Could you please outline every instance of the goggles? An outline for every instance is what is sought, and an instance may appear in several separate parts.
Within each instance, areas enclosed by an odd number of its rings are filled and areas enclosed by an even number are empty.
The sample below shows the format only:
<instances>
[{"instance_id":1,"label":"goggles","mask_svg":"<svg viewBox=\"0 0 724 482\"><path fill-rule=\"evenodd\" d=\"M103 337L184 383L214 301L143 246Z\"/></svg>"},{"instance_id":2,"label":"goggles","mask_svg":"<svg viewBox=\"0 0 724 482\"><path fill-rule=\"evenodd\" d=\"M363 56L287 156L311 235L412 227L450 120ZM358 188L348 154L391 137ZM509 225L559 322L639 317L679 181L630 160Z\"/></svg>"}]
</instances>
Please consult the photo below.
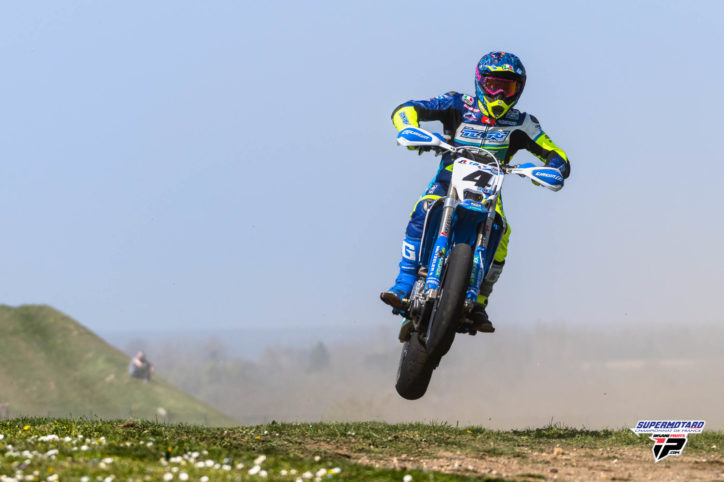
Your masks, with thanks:
<instances>
[{"instance_id":1,"label":"goggles","mask_svg":"<svg viewBox=\"0 0 724 482\"><path fill-rule=\"evenodd\" d=\"M517 80L486 76L478 83L484 92L491 96L495 96L502 92L507 97L513 97L518 91L518 82Z\"/></svg>"}]
</instances>

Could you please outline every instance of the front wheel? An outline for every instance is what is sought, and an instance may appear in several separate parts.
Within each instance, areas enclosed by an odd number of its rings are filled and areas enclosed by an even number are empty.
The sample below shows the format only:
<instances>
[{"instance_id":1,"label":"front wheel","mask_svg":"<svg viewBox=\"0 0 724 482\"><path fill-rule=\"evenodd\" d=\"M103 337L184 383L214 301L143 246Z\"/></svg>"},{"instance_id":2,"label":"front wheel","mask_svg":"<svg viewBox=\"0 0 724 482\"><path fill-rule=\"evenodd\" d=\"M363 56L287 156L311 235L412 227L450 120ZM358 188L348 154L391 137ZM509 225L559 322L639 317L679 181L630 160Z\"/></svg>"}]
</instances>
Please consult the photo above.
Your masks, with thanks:
<instances>
[{"instance_id":1,"label":"front wheel","mask_svg":"<svg viewBox=\"0 0 724 482\"><path fill-rule=\"evenodd\" d=\"M431 362L424 345L419 341L419 332L412 332L408 340L404 343L397 373L397 378L395 387L400 396L408 400L415 400L421 398L425 393L428 387L434 367Z\"/></svg>"},{"instance_id":2,"label":"front wheel","mask_svg":"<svg viewBox=\"0 0 724 482\"><path fill-rule=\"evenodd\" d=\"M426 344L426 349L429 356L434 359L439 359L448 352L454 340L457 325L462 315L467 289L469 284L473 261L473 252L471 246L463 243L454 246L450 253L446 263L440 285L440 291L429 320Z\"/></svg>"}]
</instances>

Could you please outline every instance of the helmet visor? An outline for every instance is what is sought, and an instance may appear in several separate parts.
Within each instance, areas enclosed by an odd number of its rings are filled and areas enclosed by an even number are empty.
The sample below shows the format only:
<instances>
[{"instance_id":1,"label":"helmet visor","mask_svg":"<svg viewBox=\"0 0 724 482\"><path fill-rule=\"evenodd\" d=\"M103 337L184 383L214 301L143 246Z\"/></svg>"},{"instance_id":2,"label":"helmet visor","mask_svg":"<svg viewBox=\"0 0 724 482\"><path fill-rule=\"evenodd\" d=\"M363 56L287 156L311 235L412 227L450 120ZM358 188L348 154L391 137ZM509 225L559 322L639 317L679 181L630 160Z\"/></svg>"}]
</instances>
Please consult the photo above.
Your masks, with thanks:
<instances>
[{"instance_id":1,"label":"helmet visor","mask_svg":"<svg viewBox=\"0 0 724 482\"><path fill-rule=\"evenodd\" d=\"M495 96L502 93L507 97L512 97L518 92L519 84L517 80L489 76L485 76L479 83L481 90L491 96Z\"/></svg>"}]
</instances>

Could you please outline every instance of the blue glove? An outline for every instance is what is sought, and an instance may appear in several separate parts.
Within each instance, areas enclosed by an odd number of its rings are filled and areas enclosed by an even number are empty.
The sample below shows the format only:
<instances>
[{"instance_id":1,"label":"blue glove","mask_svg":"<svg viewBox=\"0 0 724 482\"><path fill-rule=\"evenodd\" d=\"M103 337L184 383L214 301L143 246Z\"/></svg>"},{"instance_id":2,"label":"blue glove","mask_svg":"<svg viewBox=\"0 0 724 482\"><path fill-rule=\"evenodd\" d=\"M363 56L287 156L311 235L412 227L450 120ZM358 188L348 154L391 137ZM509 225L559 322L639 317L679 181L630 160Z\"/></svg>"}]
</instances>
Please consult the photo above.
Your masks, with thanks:
<instances>
[{"instance_id":1,"label":"blue glove","mask_svg":"<svg viewBox=\"0 0 724 482\"><path fill-rule=\"evenodd\" d=\"M570 171L568 163L561 157L556 155L556 156L549 160L546 167L550 167L558 169L561 173L564 179L568 177Z\"/></svg>"}]
</instances>

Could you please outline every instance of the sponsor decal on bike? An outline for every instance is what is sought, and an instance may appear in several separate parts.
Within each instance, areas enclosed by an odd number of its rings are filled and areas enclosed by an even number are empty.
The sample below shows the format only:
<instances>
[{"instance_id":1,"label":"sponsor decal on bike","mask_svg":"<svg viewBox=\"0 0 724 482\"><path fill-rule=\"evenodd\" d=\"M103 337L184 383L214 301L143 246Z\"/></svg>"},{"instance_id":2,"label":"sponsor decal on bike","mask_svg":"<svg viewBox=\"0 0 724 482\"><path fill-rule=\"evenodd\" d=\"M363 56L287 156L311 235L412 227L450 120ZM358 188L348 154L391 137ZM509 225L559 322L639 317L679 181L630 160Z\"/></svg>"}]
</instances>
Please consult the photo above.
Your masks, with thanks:
<instances>
[{"instance_id":1,"label":"sponsor decal on bike","mask_svg":"<svg viewBox=\"0 0 724 482\"><path fill-rule=\"evenodd\" d=\"M468 105L474 105L474 98L468 95L463 95L462 98L463 102Z\"/></svg>"},{"instance_id":2,"label":"sponsor decal on bike","mask_svg":"<svg viewBox=\"0 0 724 482\"><path fill-rule=\"evenodd\" d=\"M687 442L687 436L690 434L697 434L702 433L705 423L703 420L640 420L635 427L629 429L637 435L644 434L650 434L649 439L654 440L654 445L652 449L655 464L669 456L675 455L680 456L682 454Z\"/></svg>"},{"instance_id":3,"label":"sponsor decal on bike","mask_svg":"<svg viewBox=\"0 0 724 482\"><path fill-rule=\"evenodd\" d=\"M423 133L411 128L407 128L400 131L399 135L405 138L416 137L422 140L427 141L433 140L430 136L426 135Z\"/></svg>"},{"instance_id":4,"label":"sponsor decal on bike","mask_svg":"<svg viewBox=\"0 0 724 482\"><path fill-rule=\"evenodd\" d=\"M562 176L552 172L541 170L533 171L533 175L543 180L550 180L554 181L558 183L563 182Z\"/></svg>"}]
</instances>

